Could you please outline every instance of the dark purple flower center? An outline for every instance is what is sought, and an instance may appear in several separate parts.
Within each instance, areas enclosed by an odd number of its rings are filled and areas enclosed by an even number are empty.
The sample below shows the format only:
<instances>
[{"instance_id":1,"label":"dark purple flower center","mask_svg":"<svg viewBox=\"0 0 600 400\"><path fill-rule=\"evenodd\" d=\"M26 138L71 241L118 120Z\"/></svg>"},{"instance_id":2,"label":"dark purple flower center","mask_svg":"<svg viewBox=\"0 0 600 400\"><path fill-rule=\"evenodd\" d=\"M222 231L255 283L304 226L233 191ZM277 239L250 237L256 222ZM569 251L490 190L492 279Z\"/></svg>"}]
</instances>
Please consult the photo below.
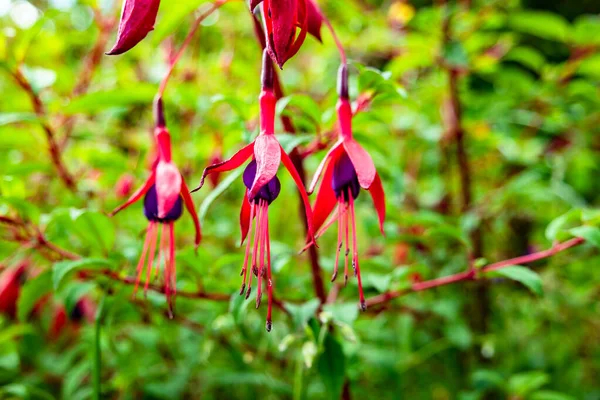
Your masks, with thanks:
<instances>
[{"instance_id":1,"label":"dark purple flower center","mask_svg":"<svg viewBox=\"0 0 600 400\"><path fill-rule=\"evenodd\" d=\"M183 210L183 202L180 195L174 205L164 218L158 218L158 203L156 187L157 186L153 185L146 194L144 200L144 214L149 221L155 222L159 222L163 223L176 221L182 214Z\"/></svg>"},{"instance_id":2,"label":"dark purple flower center","mask_svg":"<svg viewBox=\"0 0 600 400\"><path fill-rule=\"evenodd\" d=\"M253 199L250 199L251 201L256 202L261 199L266 201L270 205L279 195L281 189L281 185L279 179L275 176L265 185L261 188ZM247 166L244 171L243 176L243 181L245 186L249 189L251 189L254 182L257 170L257 164L255 160L252 160Z\"/></svg>"},{"instance_id":3,"label":"dark purple flower center","mask_svg":"<svg viewBox=\"0 0 600 400\"><path fill-rule=\"evenodd\" d=\"M351 161L346 152L343 152L341 156L335 161L332 180L331 184L336 196L338 199L343 196L344 201L349 201L349 195L351 194L354 200L359 196L360 188L356 171Z\"/></svg>"}]
</instances>

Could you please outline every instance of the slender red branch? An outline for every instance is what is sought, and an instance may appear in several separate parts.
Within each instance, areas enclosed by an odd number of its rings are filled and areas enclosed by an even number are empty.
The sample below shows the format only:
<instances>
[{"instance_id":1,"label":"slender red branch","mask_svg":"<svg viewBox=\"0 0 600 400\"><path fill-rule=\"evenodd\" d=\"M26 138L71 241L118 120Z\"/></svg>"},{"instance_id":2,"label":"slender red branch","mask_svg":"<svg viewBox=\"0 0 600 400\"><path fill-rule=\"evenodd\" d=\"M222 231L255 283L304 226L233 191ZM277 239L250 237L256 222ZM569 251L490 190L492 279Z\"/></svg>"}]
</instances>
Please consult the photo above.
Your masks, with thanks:
<instances>
[{"instance_id":1,"label":"slender red branch","mask_svg":"<svg viewBox=\"0 0 600 400\"><path fill-rule=\"evenodd\" d=\"M370 306L382 304L407 294L464 281L477 279L477 272L481 273L485 273L516 265L526 264L550 257L566 250L582 244L586 241L581 238L574 238L567 241L556 244L550 248L545 250L527 255L509 259L494 263L487 266L478 271L470 270L448 276L417 283L413 284L410 288L399 291L390 291L371 298L367 300L367 305Z\"/></svg>"},{"instance_id":2,"label":"slender red branch","mask_svg":"<svg viewBox=\"0 0 600 400\"><path fill-rule=\"evenodd\" d=\"M183 43L169 64L168 70L160 84L157 95L157 99L162 97L175 66L185 51L198 29L201 23L214 12L219 8L230 0L217 0L212 5L212 6L199 16L195 20Z\"/></svg>"},{"instance_id":3,"label":"slender red branch","mask_svg":"<svg viewBox=\"0 0 600 400\"><path fill-rule=\"evenodd\" d=\"M75 192L76 190L76 183L74 178L68 171L64 163L63 163L61 151L56 141L56 136L52 127L45 121L47 117L44 106L42 101L20 69L17 68L12 74L13 77L19 86L26 92L30 99L35 113L38 117L40 121L40 124L45 134L49 149L50 156L53 164L54 165L61 180L70 191Z\"/></svg>"}]
</instances>

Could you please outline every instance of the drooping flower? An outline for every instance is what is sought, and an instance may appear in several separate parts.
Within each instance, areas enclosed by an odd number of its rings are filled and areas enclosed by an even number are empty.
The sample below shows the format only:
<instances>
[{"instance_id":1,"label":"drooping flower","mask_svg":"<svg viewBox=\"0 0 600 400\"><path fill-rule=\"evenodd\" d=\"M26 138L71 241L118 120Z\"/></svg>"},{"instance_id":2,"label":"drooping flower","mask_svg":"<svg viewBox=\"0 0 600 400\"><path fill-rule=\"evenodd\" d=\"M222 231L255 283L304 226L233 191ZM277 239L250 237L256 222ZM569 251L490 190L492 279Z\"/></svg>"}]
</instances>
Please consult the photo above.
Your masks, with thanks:
<instances>
[{"instance_id":1,"label":"drooping flower","mask_svg":"<svg viewBox=\"0 0 600 400\"><path fill-rule=\"evenodd\" d=\"M370 191L378 217L382 234L385 217L385 197L381 181L370 155L354 140L352 130L352 110L348 93L348 72L345 64L340 68L338 85L339 97L337 108L338 119L339 139L330 150L319 166L309 188L309 193L313 192L321 176L323 177L314 206L314 227L317 231L316 237L321 236L334 222L338 221L338 244L332 282L337 276L341 250L345 242L344 263L345 284L347 283L350 248L350 226L352 230L352 266L358 282L361 310L367 310L362 285L358 255L356 232L355 200L360 193L361 188ZM327 220L337 206L337 211ZM315 244L309 240L309 246Z\"/></svg>"},{"instance_id":2,"label":"drooping flower","mask_svg":"<svg viewBox=\"0 0 600 400\"><path fill-rule=\"evenodd\" d=\"M241 240L242 246L247 239L244 262L241 273L243 280L240 295L250 296L252 289L252 275L256 276L258 281L257 286L256 308L261 305L264 277L267 283L268 306L266 328L268 332L272 329L272 320L273 284L271 268L268 206L279 196L281 185L276 175L281 162L285 166L300 191L307 218L309 237L313 237L312 211L303 183L290 158L283 149L274 135L276 97L273 92L274 69L266 49L263 56L262 91L260 97L260 133L254 142L243 148L227 161L207 167L204 171L200 184L194 191L201 189L208 175L233 170L250 160L244 171L243 180L247 190L243 200L240 216ZM254 220L254 233L251 228Z\"/></svg>"},{"instance_id":3,"label":"drooping flower","mask_svg":"<svg viewBox=\"0 0 600 400\"><path fill-rule=\"evenodd\" d=\"M111 50L105 54L110 55L116 55L124 53L132 48L145 38L148 33L153 30L161 0L124 0L123 6L121 14L116 42Z\"/></svg>"},{"instance_id":4,"label":"drooping flower","mask_svg":"<svg viewBox=\"0 0 600 400\"><path fill-rule=\"evenodd\" d=\"M201 232L200 225L189 190L181 174L173 162L171 156L171 146L170 135L165 125L162 102L159 98L155 105L157 122L154 135L158 149L157 159L153 166L150 176L142 187L131 196L128 201L114 210L110 215L114 215L144 197L144 214L149 222L141 257L137 266L136 277L135 293L142 275L146 258L148 258L146 272L145 291L148 289L158 244L158 262L156 266L156 274L158 274L160 259L164 260L165 270L165 291L167 298L170 312L172 312L172 298L176 293L175 243L174 236L174 222L182 215L184 203L193 220L196 229L195 244L197 249L201 239Z\"/></svg>"},{"instance_id":5,"label":"drooping flower","mask_svg":"<svg viewBox=\"0 0 600 400\"><path fill-rule=\"evenodd\" d=\"M321 42L321 36L320 32L323 21L323 16L317 4L312 0L251 0L250 6L252 10L261 3L263 3L263 16L266 34L267 34L267 48L274 61L281 67L292 57L297 53L304 41L308 33L312 35Z\"/></svg>"}]
</instances>

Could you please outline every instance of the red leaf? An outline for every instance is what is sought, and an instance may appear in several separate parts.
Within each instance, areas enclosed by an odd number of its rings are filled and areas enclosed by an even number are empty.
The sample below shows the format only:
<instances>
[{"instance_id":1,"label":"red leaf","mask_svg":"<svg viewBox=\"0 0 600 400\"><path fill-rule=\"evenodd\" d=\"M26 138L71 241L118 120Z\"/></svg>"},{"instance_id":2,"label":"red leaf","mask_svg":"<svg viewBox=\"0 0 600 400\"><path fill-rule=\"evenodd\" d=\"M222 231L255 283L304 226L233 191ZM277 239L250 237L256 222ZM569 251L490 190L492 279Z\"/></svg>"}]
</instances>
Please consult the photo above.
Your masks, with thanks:
<instances>
[{"instance_id":1,"label":"red leaf","mask_svg":"<svg viewBox=\"0 0 600 400\"><path fill-rule=\"evenodd\" d=\"M360 186L365 189L369 189L373 183L374 180L377 173L372 159L368 152L363 148L354 140L350 138L345 138L343 142L344 147L356 171Z\"/></svg>"},{"instance_id":2,"label":"red leaf","mask_svg":"<svg viewBox=\"0 0 600 400\"><path fill-rule=\"evenodd\" d=\"M252 156L254 149L254 142L245 147L240 150L229 159L223 162L209 166L204 171L199 186L191 192L195 192L199 190L204 184L206 178L209 174L230 171L239 167Z\"/></svg>"},{"instance_id":3,"label":"red leaf","mask_svg":"<svg viewBox=\"0 0 600 400\"><path fill-rule=\"evenodd\" d=\"M385 195L380 177L376 172L375 178L370 188L369 187L369 192L373 200L375 209L376 209L378 215L381 233L385 235L383 225L385 220L386 212Z\"/></svg>"},{"instance_id":4,"label":"red leaf","mask_svg":"<svg viewBox=\"0 0 600 400\"><path fill-rule=\"evenodd\" d=\"M160 0L125 0L123 5L116 43L113 47L107 54L110 55L116 55L124 53L132 48L145 38L148 33L154 29L154 25L160 4Z\"/></svg>"},{"instance_id":5,"label":"red leaf","mask_svg":"<svg viewBox=\"0 0 600 400\"><path fill-rule=\"evenodd\" d=\"M281 148L275 136L270 134L261 134L256 138L254 148L254 154L257 165L257 170L255 178L251 188L248 194L250 198L254 198L260 189L266 185L277 173L281 160Z\"/></svg>"}]
</instances>

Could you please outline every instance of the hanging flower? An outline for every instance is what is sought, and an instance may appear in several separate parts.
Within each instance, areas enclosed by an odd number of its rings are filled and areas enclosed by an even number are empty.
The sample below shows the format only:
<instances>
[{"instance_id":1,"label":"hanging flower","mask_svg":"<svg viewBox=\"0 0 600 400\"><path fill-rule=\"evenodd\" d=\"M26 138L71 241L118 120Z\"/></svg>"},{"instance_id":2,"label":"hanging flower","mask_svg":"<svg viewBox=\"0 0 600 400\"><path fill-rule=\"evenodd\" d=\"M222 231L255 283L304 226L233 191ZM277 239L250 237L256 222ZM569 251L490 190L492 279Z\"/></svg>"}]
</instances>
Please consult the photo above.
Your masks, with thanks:
<instances>
[{"instance_id":1,"label":"hanging flower","mask_svg":"<svg viewBox=\"0 0 600 400\"><path fill-rule=\"evenodd\" d=\"M262 91L260 97L260 133L253 143L243 148L227 161L207 167L204 171L200 184L194 191L201 189L208 175L233 170L250 160L244 171L243 180L247 190L243 200L240 216L240 224L243 244L248 237L242 271L243 281L240 294L249 298L252 290L252 275L258 278L256 308L261 305L263 280L266 276L267 285L268 305L266 328L269 332L272 327L272 302L273 284L271 269L268 206L279 196L281 185L276 175L281 162L285 166L299 189L305 209L308 225L309 237L313 238L312 210L303 183L291 160L279 143L274 134L276 97L273 92L273 80L274 74L272 62L265 49L263 56ZM255 221L253 244L251 225ZM248 274L248 268L252 268L252 273Z\"/></svg>"},{"instance_id":2,"label":"hanging flower","mask_svg":"<svg viewBox=\"0 0 600 400\"><path fill-rule=\"evenodd\" d=\"M108 55L116 55L124 53L132 48L145 38L148 33L153 30L160 3L160 0L124 0L118 31L116 43L109 52L105 53Z\"/></svg>"},{"instance_id":3,"label":"hanging flower","mask_svg":"<svg viewBox=\"0 0 600 400\"><path fill-rule=\"evenodd\" d=\"M155 129L155 137L158 150L158 155L150 176L143 186L132 195L127 202L114 210L110 215L114 215L144 197L144 214L149 222L141 257L137 266L136 275L135 293L142 275L146 258L148 258L146 272L145 291L147 291L149 284L155 258L157 243L159 258L155 269L157 274L161 258L165 263L165 291L169 306L169 312L172 312L172 296L176 294L175 244L174 237L174 222L182 215L184 203L194 222L196 231L195 244L197 249L201 239L200 225L189 190L177 168L171 158L171 146L170 135L165 125L162 104L162 100L157 99L156 106L157 125Z\"/></svg>"},{"instance_id":4,"label":"hanging flower","mask_svg":"<svg viewBox=\"0 0 600 400\"><path fill-rule=\"evenodd\" d=\"M369 191L379 218L380 227L382 234L386 211L385 206L385 197L381 181L370 155L353 139L352 128L352 109L349 101L348 88L348 74L346 65L341 65L338 84L339 98L337 107L338 119L339 139L330 150L318 168L309 189L309 193L313 192L321 176L324 174L314 206L314 227L317 231L316 237L322 235L334 222L338 221L338 244L332 282L337 278L341 251L345 243L344 277L347 284L350 249L350 226L352 229L352 266L358 282L361 309L366 311L366 304L362 286L358 254L356 233L355 200L360 193L361 188ZM337 210L327 222L327 219L337 206ZM315 243L309 241L309 246Z\"/></svg>"},{"instance_id":5,"label":"hanging flower","mask_svg":"<svg viewBox=\"0 0 600 400\"><path fill-rule=\"evenodd\" d=\"M252 10L261 3L263 3L263 14L265 29L267 36L267 48L269 53L275 62L281 67L292 57L296 54L302 45L308 32L321 42L321 37L320 32L323 20L323 16L317 4L312 0L251 0L250 6Z\"/></svg>"}]
</instances>

